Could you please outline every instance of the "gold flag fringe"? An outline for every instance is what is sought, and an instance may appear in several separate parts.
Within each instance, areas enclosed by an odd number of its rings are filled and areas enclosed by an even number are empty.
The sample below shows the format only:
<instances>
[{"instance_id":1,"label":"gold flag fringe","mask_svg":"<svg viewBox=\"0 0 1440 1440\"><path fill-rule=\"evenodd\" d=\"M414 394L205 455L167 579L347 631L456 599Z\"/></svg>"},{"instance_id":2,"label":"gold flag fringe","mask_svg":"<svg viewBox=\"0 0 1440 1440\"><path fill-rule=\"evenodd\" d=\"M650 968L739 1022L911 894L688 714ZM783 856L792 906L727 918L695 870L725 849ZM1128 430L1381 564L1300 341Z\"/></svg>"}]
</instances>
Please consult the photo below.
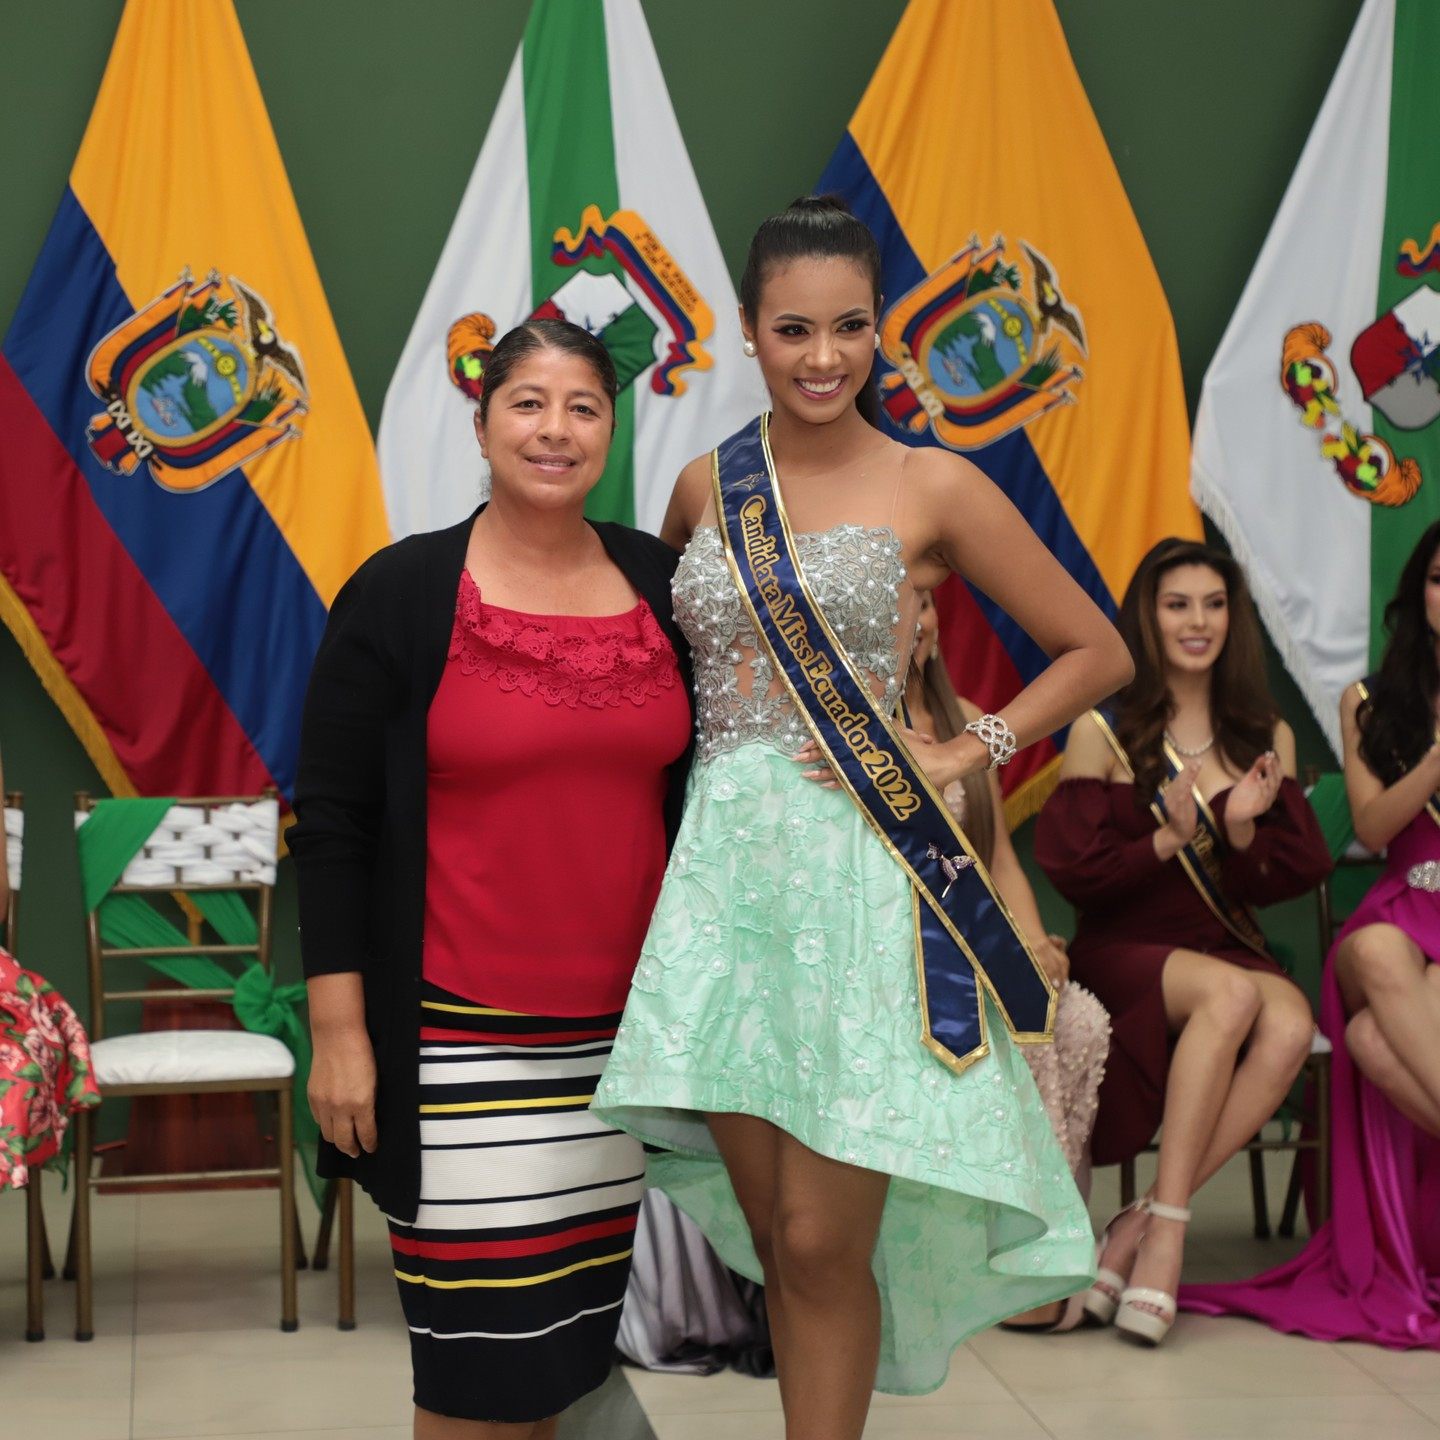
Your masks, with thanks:
<instances>
[{"instance_id":1,"label":"gold flag fringe","mask_svg":"<svg viewBox=\"0 0 1440 1440\"><path fill-rule=\"evenodd\" d=\"M1063 760L1063 754L1054 757L1039 771L1028 779L1012 794L1005 798L1005 817L1008 828L1013 831L1040 811L1058 784L1060 768Z\"/></svg>"}]
</instances>

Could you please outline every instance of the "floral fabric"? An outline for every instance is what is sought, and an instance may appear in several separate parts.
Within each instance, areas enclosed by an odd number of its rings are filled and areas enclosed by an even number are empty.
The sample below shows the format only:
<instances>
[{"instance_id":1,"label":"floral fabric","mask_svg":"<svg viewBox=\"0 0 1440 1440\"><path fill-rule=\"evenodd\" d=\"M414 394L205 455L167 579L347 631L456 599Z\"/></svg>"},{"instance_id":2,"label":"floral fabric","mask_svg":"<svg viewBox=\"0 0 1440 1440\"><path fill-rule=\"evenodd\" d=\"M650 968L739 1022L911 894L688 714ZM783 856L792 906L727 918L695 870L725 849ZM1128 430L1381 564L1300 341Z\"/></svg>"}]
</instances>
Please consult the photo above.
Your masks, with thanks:
<instances>
[{"instance_id":1,"label":"floral fabric","mask_svg":"<svg viewBox=\"0 0 1440 1440\"><path fill-rule=\"evenodd\" d=\"M98 1105L101 1099L92 1074L88 1038L74 1010L42 977L22 968L12 955L0 947L0 1190L26 1187L30 1172L58 1156L69 1118L75 1110Z\"/></svg>"},{"instance_id":2,"label":"floral fabric","mask_svg":"<svg viewBox=\"0 0 1440 1440\"><path fill-rule=\"evenodd\" d=\"M909 884L846 795L805 782L794 762L767 744L749 744L717 755L693 770L685 815L609 1064L593 1105L603 1119L667 1150L650 1158L650 1179L699 1224L726 1264L755 1280L762 1278L745 1223L704 1119L705 1112L740 1112L768 1119L822 1155L892 1176L873 1265L882 1298L882 1344L877 1389L902 1393L926 1392L944 1381L952 1349L969 1335L1009 1315L1083 1288L1094 1271L1090 1224L1024 1058L987 1001L991 1053L957 1076L922 1048Z\"/></svg>"},{"instance_id":3,"label":"floral fabric","mask_svg":"<svg viewBox=\"0 0 1440 1440\"><path fill-rule=\"evenodd\" d=\"M588 617L531 615L484 603L475 581L466 570L461 576L448 659L459 662L463 674L495 680L502 690L538 696L548 704L603 709L628 701L635 705L677 687L678 677L674 651L647 605L642 602L623 615Z\"/></svg>"}]
</instances>

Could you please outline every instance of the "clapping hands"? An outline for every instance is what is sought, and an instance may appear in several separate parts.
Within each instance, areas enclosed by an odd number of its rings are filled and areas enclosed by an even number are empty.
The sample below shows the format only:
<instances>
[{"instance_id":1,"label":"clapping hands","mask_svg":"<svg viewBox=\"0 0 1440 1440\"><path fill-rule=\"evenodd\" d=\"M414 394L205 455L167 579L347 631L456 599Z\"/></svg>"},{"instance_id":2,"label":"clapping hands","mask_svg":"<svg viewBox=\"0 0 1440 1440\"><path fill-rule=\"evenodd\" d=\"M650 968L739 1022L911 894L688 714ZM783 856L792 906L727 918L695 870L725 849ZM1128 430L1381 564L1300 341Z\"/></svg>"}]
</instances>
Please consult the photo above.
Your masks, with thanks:
<instances>
[{"instance_id":1,"label":"clapping hands","mask_svg":"<svg viewBox=\"0 0 1440 1440\"><path fill-rule=\"evenodd\" d=\"M1182 847L1190 842L1198 825L1198 808L1193 788L1200 769L1200 760L1194 759L1189 761L1177 775L1161 791L1167 816L1166 828Z\"/></svg>"},{"instance_id":2,"label":"clapping hands","mask_svg":"<svg viewBox=\"0 0 1440 1440\"><path fill-rule=\"evenodd\" d=\"M1238 825L1253 820L1269 811L1279 792L1283 774L1278 756L1272 751L1267 751L1258 758L1246 774L1232 789L1225 811L1227 821Z\"/></svg>"}]
</instances>

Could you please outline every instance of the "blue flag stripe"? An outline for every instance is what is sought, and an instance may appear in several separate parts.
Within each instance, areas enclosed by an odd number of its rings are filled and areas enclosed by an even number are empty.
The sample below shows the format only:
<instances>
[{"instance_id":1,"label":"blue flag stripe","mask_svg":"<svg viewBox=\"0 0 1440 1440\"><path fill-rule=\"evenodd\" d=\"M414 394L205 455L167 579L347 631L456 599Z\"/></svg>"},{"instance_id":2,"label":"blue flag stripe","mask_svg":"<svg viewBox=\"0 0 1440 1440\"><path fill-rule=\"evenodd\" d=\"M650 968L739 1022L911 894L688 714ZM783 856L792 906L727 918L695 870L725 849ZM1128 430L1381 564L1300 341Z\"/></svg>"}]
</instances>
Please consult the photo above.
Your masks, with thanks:
<instances>
[{"instance_id":1,"label":"blue flag stripe","mask_svg":"<svg viewBox=\"0 0 1440 1440\"><path fill-rule=\"evenodd\" d=\"M104 408L85 382L86 363L95 344L154 296L127 298L118 282L113 261L75 196L67 189L3 347L13 369L86 480L102 513L204 666L281 790L288 795L293 788L300 713L309 667L326 620L325 606L270 515L241 471L232 473L204 490L184 495L168 493L153 481L144 467L128 477L114 474L96 459L86 440L86 424Z\"/></svg>"}]
</instances>

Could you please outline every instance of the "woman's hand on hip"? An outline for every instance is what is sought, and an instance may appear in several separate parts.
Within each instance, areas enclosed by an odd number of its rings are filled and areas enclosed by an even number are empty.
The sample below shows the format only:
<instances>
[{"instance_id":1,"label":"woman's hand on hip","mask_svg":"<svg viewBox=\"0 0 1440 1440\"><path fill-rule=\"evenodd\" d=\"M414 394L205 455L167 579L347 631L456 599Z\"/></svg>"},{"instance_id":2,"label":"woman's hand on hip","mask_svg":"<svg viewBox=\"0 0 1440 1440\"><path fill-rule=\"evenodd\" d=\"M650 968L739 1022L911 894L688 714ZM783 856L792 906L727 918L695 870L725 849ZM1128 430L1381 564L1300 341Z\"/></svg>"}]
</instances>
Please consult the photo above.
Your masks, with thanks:
<instances>
[{"instance_id":1,"label":"woman's hand on hip","mask_svg":"<svg viewBox=\"0 0 1440 1440\"><path fill-rule=\"evenodd\" d=\"M310 1105L324 1138L350 1157L375 1151L378 1140L375 1112L377 1073L373 1049L367 1032L363 1028L315 1033L313 1058L307 1093Z\"/></svg>"}]
</instances>

